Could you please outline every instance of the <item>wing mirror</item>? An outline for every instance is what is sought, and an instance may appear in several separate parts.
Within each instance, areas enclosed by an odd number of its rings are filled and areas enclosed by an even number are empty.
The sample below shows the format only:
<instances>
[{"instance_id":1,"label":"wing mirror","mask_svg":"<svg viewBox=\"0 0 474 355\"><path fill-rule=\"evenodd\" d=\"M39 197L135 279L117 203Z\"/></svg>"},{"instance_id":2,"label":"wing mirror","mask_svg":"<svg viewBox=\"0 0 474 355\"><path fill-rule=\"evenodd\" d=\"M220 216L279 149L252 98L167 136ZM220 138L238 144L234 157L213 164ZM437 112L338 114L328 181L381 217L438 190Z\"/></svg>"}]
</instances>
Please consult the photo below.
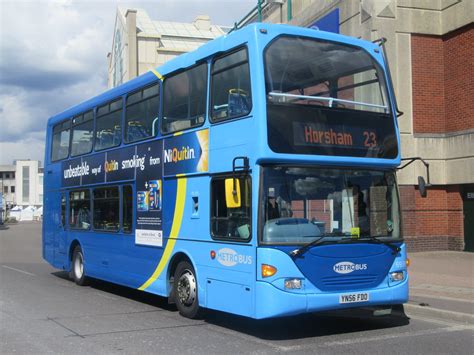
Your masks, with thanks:
<instances>
[{"instance_id":1,"label":"wing mirror","mask_svg":"<svg viewBox=\"0 0 474 355\"><path fill-rule=\"evenodd\" d=\"M423 177L422 176L418 176L418 187L421 197L425 198L427 195L426 187L426 183Z\"/></svg>"}]
</instances>

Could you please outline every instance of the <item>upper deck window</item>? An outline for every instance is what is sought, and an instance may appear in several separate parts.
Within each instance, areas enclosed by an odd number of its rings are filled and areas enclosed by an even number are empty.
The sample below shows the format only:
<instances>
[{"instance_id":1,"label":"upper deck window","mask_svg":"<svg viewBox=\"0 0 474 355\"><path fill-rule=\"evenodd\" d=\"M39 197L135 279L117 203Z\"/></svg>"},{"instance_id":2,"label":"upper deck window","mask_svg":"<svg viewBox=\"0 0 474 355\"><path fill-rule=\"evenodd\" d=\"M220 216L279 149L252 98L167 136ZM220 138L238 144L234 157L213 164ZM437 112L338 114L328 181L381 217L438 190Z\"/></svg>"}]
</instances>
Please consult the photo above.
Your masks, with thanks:
<instances>
[{"instance_id":1,"label":"upper deck window","mask_svg":"<svg viewBox=\"0 0 474 355\"><path fill-rule=\"evenodd\" d=\"M53 131L53 135L51 155L51 160L56 161L67 158L69 153L70 133L70 125L71 127L70 119L54 126Z\"/></svg>"},{"instance_id":2,"label":"upper deck window","mask_svg":"<svg viewBox=\"0 0 474 355\"><path fill-rule=\"evenodd\" d=\"M95 150L100 150L113 147L120 145L122 132L121 129L122 103L122 99L119 99L105 105L99 107L97 111L95 145Z\"/></svg>"},{"instance_id":3,"label":"upper deck window","mask_svg":"<svg viewBox=\"0 0 474 355\"><path fill-rule=\"evenodd\" d=\"M214 122L246 115L250 113L252 104L251 99L250 75L247 50L244 48L237 51L219 58L213 63L212 72L212 86L211 95L212 119Z\"/></svg>"},{"instance_id":4,"label":"upper deck window","mask_svg":"<svg viewBox=\"0 0 474 355\"><path fill-rule=\"evenodd\" d=\"M163 116L161 129L164 134L178 131L202 125L205 119L207 94L207 63L204 63L172 76L165 79L163 86L164 95L163 110Z\"/></svg>"},{"instance_id":5,"label":"upper deck window","mask_svg":"<svg viewBox=\"0 0 474 355\"><path fill-rule=\"evenodd\" d=\"M343 108L346 109L387 113L389 109L383 73L368 53L361 48L342 44L319 40L297 37L281 37L270 45L265 54L266 66L266 87L268 100L273 102Z\"/></svg>"},{"instance_id":6,"label":"upper deck window","mask_svg":"<svg viewBox=\"0 0 474 355\"><path fill-rule=\"evenodd\" d=\"M282 36L273 41L265 50L268 141L269 146L274 152L281 153L336 156L367 157L393 159L398 153L395 118L391 113L383 71L376 61L364 49L346 44L293 36Z\"/></svg>"},{"instance_id":7,"label":"upper deck window","mask_svg":"<svg viewBox=\"0 0 474 355\"><path fill-rule=\"evenodd\" d=\"M72 123L73 127L72 131L71 148L71 156L75 156L91 152L93 143L93 129L94 124L93 117L93 111L90 111L83 114L77 116L73 118Z\"/></svg>"},{"instance_id":8,"label":"upper deck window","mask_svg":"<svg viewBox=\"0 0 474 355\"><path fill-rule=\"evenodd\" d=\"M159 93L159 84L154 85L131 94L127 98L126 106L125 141L129 143L141 140L156 135L157 121L158 117L160 100Z\"/></svg>"}]
</instances>

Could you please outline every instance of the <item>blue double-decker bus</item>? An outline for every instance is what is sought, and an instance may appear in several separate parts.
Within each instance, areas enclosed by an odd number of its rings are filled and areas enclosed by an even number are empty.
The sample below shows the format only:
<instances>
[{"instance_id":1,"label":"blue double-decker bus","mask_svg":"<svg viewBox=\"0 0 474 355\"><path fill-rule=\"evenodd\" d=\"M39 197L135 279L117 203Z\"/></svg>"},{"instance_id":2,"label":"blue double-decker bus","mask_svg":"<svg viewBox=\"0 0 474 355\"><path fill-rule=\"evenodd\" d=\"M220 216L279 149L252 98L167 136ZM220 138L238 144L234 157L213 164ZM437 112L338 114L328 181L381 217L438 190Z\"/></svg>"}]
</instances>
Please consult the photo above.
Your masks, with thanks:
<instances>
[{"instance_id":1,"label":"blue double-decker bus","mask_svg":"<svg viewBox=\"0 0 474 355\"><path fill-rule=\"evenodd\" d=\"M395 99L383 50L379 44L316 30L280 25L254 24L221 37L154 70L48 119L44 192L43 256L53 267L69 271L76 284L83 285L92 277L170 298L183 316L194 318L205 308L228 312L257 319L319 311L359 307L387 307L403 304L408 298L407 258L401 228L399 199L395 171L401 163Z\"/></svg>"}]
</instances>

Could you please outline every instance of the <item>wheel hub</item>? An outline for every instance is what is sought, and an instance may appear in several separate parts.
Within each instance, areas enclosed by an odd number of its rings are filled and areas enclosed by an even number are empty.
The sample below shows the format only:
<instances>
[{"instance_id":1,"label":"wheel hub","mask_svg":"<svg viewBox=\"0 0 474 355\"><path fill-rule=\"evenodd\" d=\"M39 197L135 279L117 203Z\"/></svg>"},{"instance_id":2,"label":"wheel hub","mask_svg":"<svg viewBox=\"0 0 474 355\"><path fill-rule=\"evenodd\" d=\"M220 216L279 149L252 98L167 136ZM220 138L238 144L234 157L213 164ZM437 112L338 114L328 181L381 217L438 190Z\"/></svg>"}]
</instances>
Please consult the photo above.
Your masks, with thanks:
<instances>
[{"instance_id":1,"label":"wheel hub","mask_svg":"<svg viewBox=\"0 0 474 355\"><path fill-rule=\"evenodd\" d=\"M188 306L192 304L196 297L196 283L194 275L187 269L181 276L178 281L177 290L178 298L180 302L184 305Z\"/></svg>"},{"instance_id":2,"label":"wheel hub","mask_svg":"<svg viewBox=\"0 0 474 355\"><path fill-rule=\"evenodd\" d=\"M82 276L83 272L83 268L82 255L78 254L75 259L74 266L75 274L78 279L80 279Z\"/></svg>"}]
</instances>

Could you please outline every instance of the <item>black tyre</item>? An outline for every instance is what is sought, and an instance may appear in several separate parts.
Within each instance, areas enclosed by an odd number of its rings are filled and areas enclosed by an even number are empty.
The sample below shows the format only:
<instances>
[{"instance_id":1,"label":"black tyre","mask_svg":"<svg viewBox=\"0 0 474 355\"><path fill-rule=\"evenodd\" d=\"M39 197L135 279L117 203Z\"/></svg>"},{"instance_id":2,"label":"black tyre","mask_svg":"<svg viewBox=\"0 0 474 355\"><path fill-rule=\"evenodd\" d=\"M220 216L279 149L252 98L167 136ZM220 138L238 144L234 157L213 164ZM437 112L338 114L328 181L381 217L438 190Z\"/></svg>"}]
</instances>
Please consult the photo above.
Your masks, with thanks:
<instances>
[{"instance_id":1,"label":"black tyre","mask_svg":"<svg viewBox=\"0 0 474 355\"><path fill-rule=\"evenodd\" d=\"M71 267L71 274L72 278L77 285L84 286L88 284L88 279L85 274L84 267L84 258L82 250L80 246L76 246L73 252Z\"/></svg>"},{"instance_id":2,"label":"black tyre","mask_svg":"<svg viewBox=\"0 0 474 355\"><path fill-rule=\"evenodd\" d=\"M181 261L176 268L174 276L173 289L174 300L179 311L182 316L193 319L198 318L201 313L201 308L199 307L198 296L198 289L197 280L193 266L187 261Z\"/></svg>"}]
</instances>

